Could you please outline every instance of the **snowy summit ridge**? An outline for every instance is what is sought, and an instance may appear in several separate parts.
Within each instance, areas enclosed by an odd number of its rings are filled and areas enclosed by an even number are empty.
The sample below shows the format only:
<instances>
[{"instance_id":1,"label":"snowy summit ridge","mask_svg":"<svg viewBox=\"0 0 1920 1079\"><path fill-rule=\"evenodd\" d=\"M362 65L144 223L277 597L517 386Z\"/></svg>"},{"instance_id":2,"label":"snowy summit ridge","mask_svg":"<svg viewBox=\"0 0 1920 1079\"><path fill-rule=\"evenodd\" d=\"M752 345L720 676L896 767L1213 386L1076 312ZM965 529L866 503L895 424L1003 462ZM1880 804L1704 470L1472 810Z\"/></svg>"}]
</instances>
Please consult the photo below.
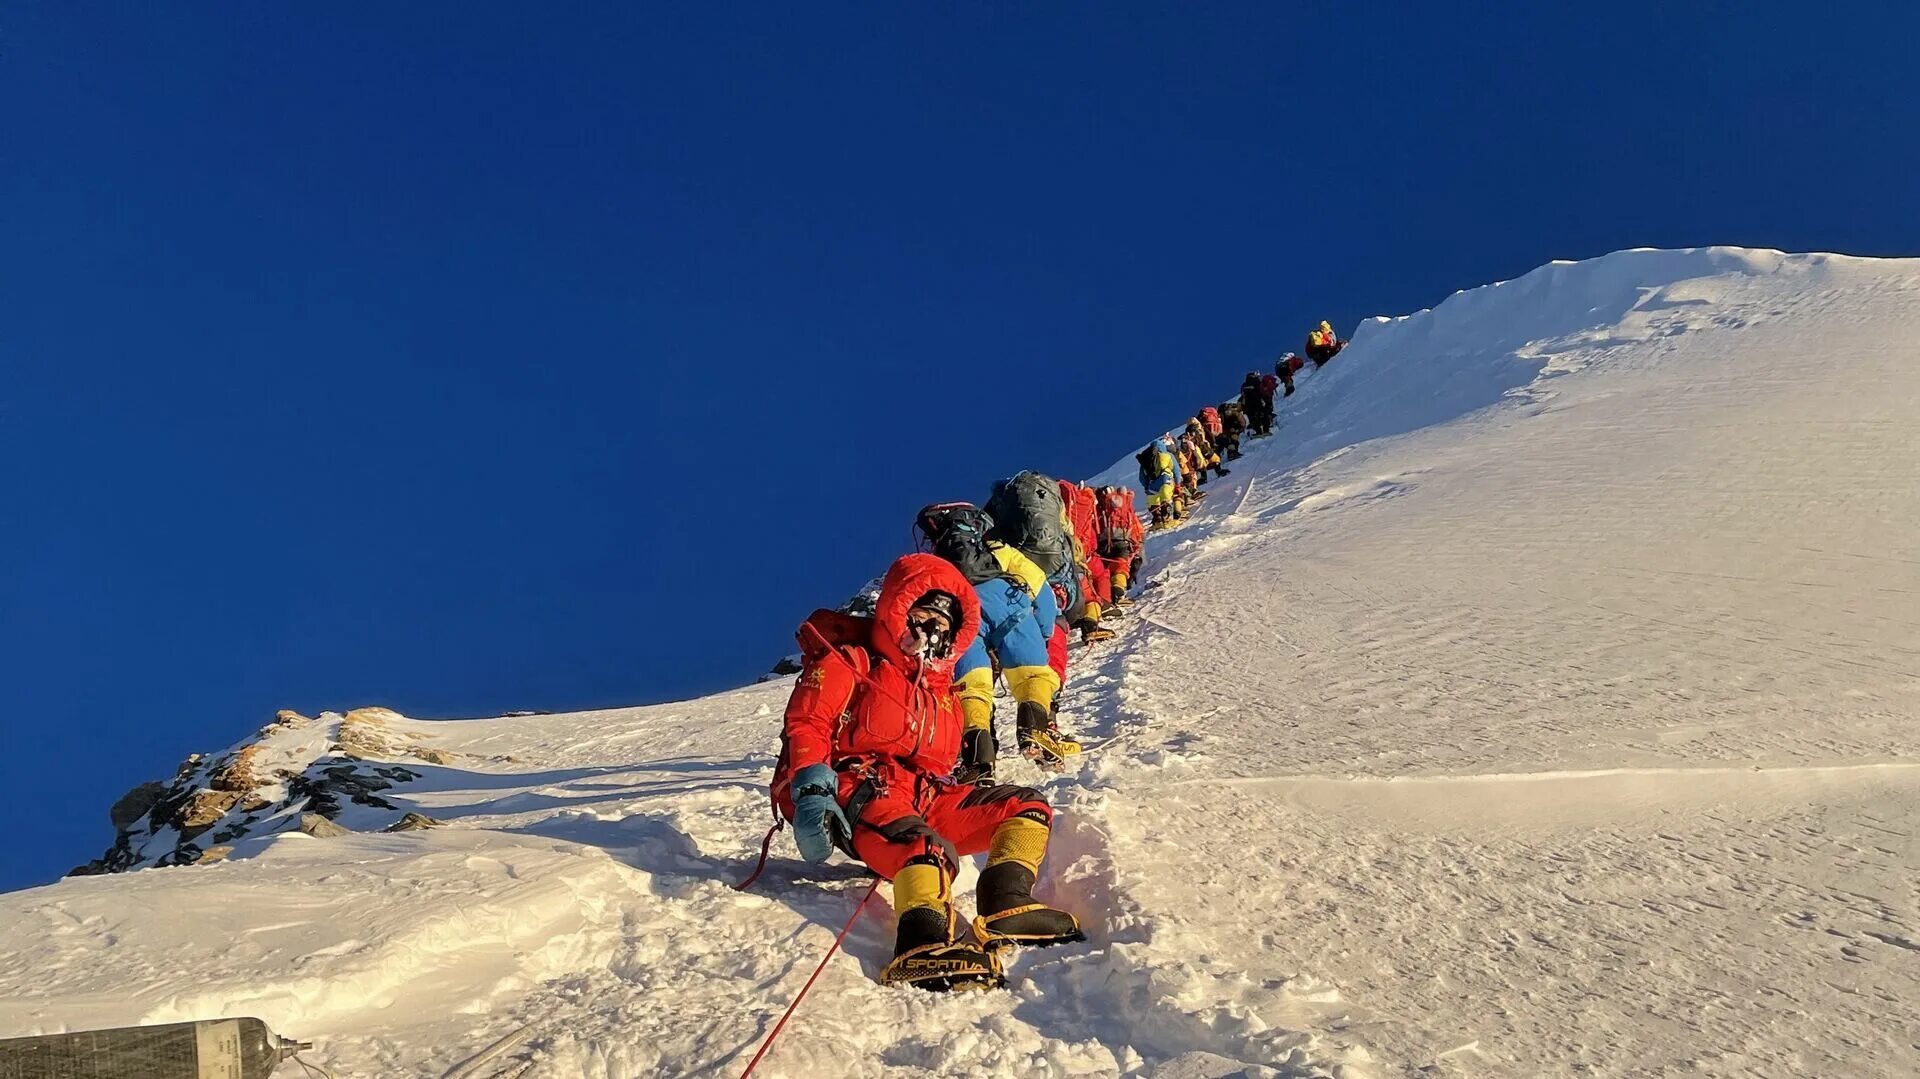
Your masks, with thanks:
<instances>
[{"instance_id":1,"label":"snowy summit ridge","mask_svg":"<svg viewBox=\"0 0 1920 1079\"><path fill-rule=\"evenodd\" d=\"M1625 251L1454 294L1430 311L1365 323L1327 368L1303 373L1273 438L1256 441L1185 526L1149 541L1147 589L1115 641L1076 654L1060 715L1091 749L1060 777L1003 760L1007 778L1042 787L1058 811L1039 894L1080 917L1088 943L1019 956L1011 991L938 998L874 984L892 946L891 913L873 900L756 1075L1313 1076L1634 1074L1881 1075L1911 1071L1920 1021L1920 618L1920 261L1705 248ZM784 836L753 892L733 891L758 851L786 681L686 702L597 713L433 722L369 712L284 721L123 808L105 868L168 867L81 877L0 897L0 1036L245 1013L321 1045L316 1055L344 1076L433 1077L507 1034L524 1040L496 1069L535 1078L737 1074L868 887L852 866L802 864ZM1144 432L1115 432L1122 460L1093 482L1131 483ZM301 832L330 774L338 835ZM445 827L380 832L409 812ZM343 738L356 714L379 739Z\"/></svg>"}]
</instances>

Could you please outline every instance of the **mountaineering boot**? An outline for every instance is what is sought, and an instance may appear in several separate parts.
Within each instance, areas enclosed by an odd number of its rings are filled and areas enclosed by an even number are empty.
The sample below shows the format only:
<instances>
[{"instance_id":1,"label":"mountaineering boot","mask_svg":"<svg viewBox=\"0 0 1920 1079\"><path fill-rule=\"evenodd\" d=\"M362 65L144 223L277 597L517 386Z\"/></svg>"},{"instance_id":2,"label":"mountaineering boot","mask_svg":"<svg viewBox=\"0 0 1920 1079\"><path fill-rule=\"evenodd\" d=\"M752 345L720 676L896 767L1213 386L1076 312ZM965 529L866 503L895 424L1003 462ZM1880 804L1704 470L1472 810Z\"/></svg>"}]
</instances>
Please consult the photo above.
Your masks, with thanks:
<instances>
[{"instance_id":1,"label":"mountaineering boot","mask_svg":"<svg viewBox=\"0 0 1920 1079\"><path fill-rule=\"evenodd\" d=\"M1012 943L1038 947L1087 939L1073 915L1036 901L1031 893L1050 832L1047 824L1023 814L1006 820L995 831L986 868L981 871L976 894L978 914L973 923L974 933L990 952Z\"/></svg>"},{"instance_id":2,"label":"mountaineering boot","mask_svg":"<svg viewBox=\"0 0 1920 1079\"><path fill-rule=\"evenodd\" d=\"M1207 482L1207 476L1203 470L1198 477L1197 483L1203 487Z\"/></svg>"},{"instance_id":3,"label":"mountaineering boot","mask_svg":"<svg viewBox=\"0 0 1920 1079\"><path fill-rule=\"evenodd\" d=\"M1038 702L1020 702L1017 708L1018 745L1022 755L1044 768L1057 768L1064 764L1065 758L1082 752L1079 743L1059 731L1047 706Z\"/></svg>"},{"instance_id":4,"label":"mountaineering boot","mask_svg":"<svg viewBox=\"0 0 1920 1079\"><path fill-rule=\"evenodd\" d=\"M1094 619L1084 619L1076 626L1080 631L1082 644L1089 644L1113 639L1116 635L1112 630L1102 627Z\"/></svg>"},{"instance_id":5,"label":"mountaineering boot","mask_svg":"<svg viewBox=\"0 0 1920 1079\"><path fill-rule=\"evenodd\" d=\"M964 784L980 784L992 782L997 749L992 730L985 728L969 728L964 731L959 761L953 776L954 782Z\"/></svg>"},{"instance_id":6,"label":"mountaineering boot","mask_svg":"<svg viewBox=\"0 0 1920 1079\"><path fill-rule=\"evenodd\" d=\"M914 861L902 869L893 882L898 923L895 956L879 976L882 984L910 986L931 991L995 988L1005 984L998 960L973 938L954 939L954 917L950 901L949 880L945 867L930 861Z\"/></svg>"},{"instance_id":7,"label":"mountaineering boot","mask_svg":"<svg viewBox=\"0 0 1920 1079\"><path fill-rule=\"evenodd\" d=\"M1225 468L1216 468L1216 478L1222 478L1226 476L1231 475L1231 471Z\"/></svg>"}]
</instances>

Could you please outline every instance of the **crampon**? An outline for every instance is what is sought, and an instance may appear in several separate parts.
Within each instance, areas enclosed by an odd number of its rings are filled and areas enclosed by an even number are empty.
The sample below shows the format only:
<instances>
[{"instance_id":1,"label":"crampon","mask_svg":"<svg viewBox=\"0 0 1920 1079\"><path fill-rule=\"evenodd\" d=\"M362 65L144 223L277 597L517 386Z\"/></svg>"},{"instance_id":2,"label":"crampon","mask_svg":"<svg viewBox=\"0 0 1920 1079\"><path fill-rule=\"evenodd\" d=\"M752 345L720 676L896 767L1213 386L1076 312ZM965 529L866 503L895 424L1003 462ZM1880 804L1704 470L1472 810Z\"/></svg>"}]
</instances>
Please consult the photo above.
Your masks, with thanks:
<instances>
[{"instance_id":1,"label":"crampon","mask_svg":"<svg viewBox=\"0 0 1920 1079\"><path fill-rule=\"evenodd\" d=\"M1081 745L1074 739L1061 733L1058 729L1049 727L1024 730L1019 733L1019 748L1021 755L1044 769L1057 771L1065 765L1067 759L1081 753Z\"/></svg>"}]
</instances>

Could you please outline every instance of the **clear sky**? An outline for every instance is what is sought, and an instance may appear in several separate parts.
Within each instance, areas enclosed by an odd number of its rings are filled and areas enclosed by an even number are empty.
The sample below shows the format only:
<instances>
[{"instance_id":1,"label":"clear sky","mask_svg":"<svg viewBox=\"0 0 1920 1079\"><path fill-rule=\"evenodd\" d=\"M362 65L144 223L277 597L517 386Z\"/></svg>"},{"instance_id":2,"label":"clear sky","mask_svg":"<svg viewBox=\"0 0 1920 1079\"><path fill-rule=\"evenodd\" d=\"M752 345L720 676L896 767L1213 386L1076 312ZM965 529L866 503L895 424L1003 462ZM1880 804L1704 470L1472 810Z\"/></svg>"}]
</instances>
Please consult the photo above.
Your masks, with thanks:
<instances>
[{"instance_id":1,"label":"clear sky","mask_svg":"<svg viewBox=\"0 0 1920 1079\"><path fill-rule=\"evenodd\" d=\"M1632 246L1722 243L1882 254L1920 254L1920 97L1909 55L1920 21L1905 5L1697 4L1315 5L101 4L16 0L0 8L0 811L8 831L0 889L44 881L105 849L109 803L130 785L241 738L286 706L306 711L378 703L424 717L623 705L694 695L749 681L787 649L797 619L844 596L908 544L911 511L931 499L983 498L990 479L1027 466L1076 476L1096 472L1301 338L1311 322L1407 312L1544 262Z\"/></svg>"}]
</instances>

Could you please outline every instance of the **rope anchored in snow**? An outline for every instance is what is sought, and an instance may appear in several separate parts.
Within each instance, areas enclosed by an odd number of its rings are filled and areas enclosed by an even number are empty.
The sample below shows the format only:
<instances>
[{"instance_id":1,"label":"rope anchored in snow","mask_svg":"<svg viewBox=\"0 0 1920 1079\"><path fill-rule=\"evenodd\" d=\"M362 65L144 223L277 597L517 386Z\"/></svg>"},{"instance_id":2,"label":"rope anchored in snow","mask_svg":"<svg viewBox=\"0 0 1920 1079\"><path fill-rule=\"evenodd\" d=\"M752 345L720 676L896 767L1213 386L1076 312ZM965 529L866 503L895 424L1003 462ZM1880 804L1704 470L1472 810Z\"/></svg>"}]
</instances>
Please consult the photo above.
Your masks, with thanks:
<instances>
[{"instance_id":1,"label":"rope anchored in snow","mask_svg":"<svg viewBox=\"0 0 1920 1079\"><path fill-rule=\"evenodd\" d=\"M773 823L764 835L757 860L754 867L747 877L731 887L737 891L747 891L762 873L768 861L771 843L776 833L782 828L784 821L776 811Z\"/></svg>"},{"instance_id":2,"label":"rope anchored in snow","mask_svg":"<svg viewBox=\"0 0 1920 1079\"><path fill-rule=\"evenodd\" d=\"M748 1079L769 1049L810 989L856 923L867 902L877 890L879 880L875 879L863 895L847 921L829 949L780 1019L762 1042L758 1050L742 1072L739 1079Z\"/></svg>"}]
</instances>

